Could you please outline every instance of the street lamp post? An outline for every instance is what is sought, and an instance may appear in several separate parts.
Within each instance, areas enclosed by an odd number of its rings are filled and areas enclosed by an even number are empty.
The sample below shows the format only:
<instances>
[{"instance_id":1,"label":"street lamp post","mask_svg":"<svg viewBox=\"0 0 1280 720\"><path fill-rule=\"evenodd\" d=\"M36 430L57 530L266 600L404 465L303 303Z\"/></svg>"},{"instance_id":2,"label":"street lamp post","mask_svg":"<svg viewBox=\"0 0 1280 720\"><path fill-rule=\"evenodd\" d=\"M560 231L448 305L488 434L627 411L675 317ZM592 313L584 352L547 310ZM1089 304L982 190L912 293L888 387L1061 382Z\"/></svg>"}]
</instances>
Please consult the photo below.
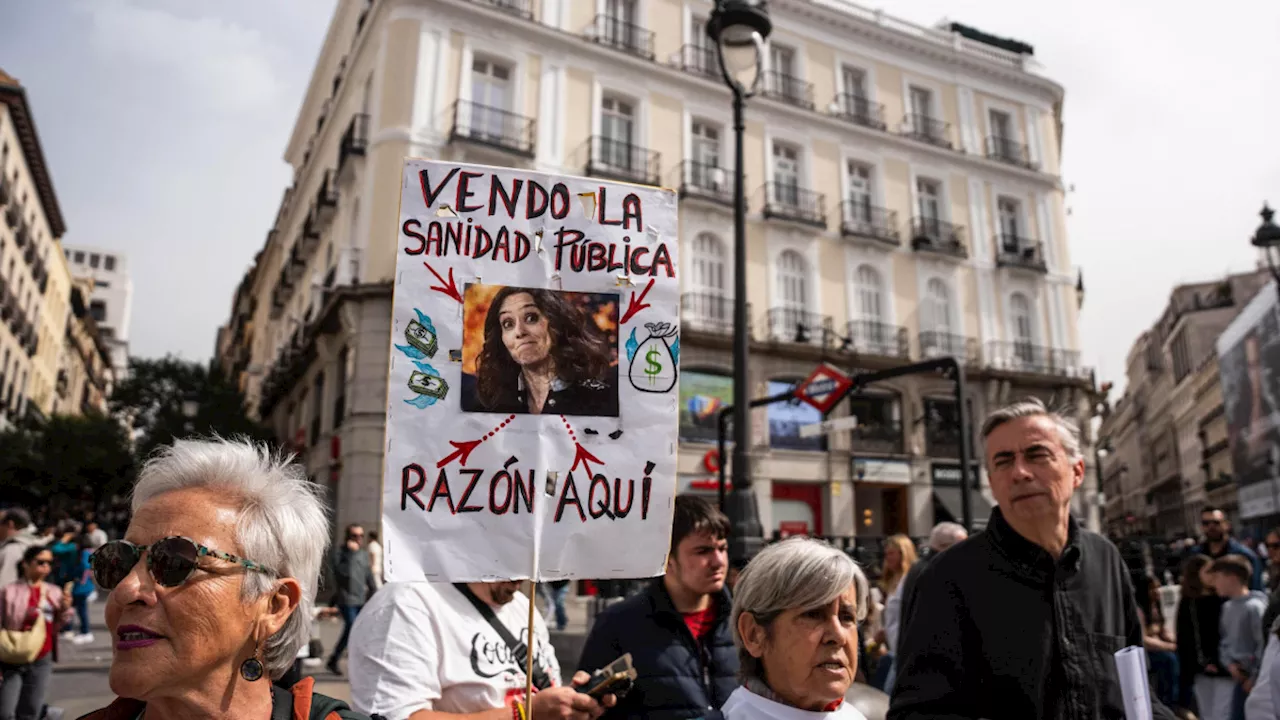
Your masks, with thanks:
<instances>
[{"instance_id":1,"label":"street lamp post","mask_svg":"<svg viewBox=\"0 0 1280 720\"><path fill-rule=\"evenodd\" d=\"M763 533L755 496L752 490L749 460L750 426L750 401L748 372L749 330L747 311L745 202L743 157L744 111L745 99L755 94L760 81L765 44L772 28L765 0L718 0L707 25L708 36L716 46L721 72L733 95L735 148L734 189L734 268L733 419L732 488L726 507L731 524L730 543L730 561L741 568L763 546Z\"/></svg>"},{"instance_id":2,"label":"street lamp post","mask_svg":"<svg viewBox=\"0 0 1280 720\"><path fill-rule=\"evenodd\" d=\"M1274 211L1265 203L1260 213L1263 221L1255 233L1251 241L1254 246L1262 250L1271 273L1276 280L1278 294L1280 294L1280 227L1273 222Z\"/></svg>"}]
</instances>

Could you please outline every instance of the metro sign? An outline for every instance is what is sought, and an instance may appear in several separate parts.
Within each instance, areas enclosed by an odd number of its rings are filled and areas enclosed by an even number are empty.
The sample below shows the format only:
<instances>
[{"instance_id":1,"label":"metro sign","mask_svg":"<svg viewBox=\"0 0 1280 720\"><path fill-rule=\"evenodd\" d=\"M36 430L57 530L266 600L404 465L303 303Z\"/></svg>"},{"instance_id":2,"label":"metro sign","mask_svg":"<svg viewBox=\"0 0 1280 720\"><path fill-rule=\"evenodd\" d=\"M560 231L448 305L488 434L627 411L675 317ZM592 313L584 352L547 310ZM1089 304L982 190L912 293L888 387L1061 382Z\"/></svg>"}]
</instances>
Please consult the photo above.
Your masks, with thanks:
<instances>
[{"instance_id":1,"label":"metro sign","mask_svg":"<svg viewBox=\"0 0 1280 720\"><path fill-rule=\"evenodd\" d=\"M852 379L834 366L824 363L816 368L795 390L795 396L800 400L805 402L824 414L828 412L844 394L847 389L852 385Z\"/></svg>"}]
</instances>

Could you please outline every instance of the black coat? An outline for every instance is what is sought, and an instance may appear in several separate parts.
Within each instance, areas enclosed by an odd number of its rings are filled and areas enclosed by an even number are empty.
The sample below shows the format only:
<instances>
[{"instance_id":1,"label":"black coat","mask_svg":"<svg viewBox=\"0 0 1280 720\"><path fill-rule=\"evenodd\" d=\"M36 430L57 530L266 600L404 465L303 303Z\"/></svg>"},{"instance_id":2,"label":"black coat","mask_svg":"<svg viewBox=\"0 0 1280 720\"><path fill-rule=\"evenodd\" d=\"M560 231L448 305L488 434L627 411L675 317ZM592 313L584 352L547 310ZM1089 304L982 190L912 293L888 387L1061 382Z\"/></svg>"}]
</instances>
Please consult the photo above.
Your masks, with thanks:
<instances>
[{"instance_id":1,"label":"black coat","mask_svg":"<svg viewBox=\"0 0 1280 720\"><path fill-rule=\"evenodd\" d=\"M992 720L1125 720L1114 653L1127 646L1141 646L1143 633L1127 572L1117 549L1101 536L1083 529L1072 518L1067 546L1057 560L1013 530L996 507L984 532L955 546L931 560L921 574L910 605L904 606L905 634L899 638L899 670L888 718L894 720L985 718ZM1173 720L1169 710L1153 700L1154 718Z\"/></svg>"},{"instance_id":2,"label":"black coat","mask_svg":"<svg viewBox=\"0 0 1280 720\"><path fill-rule=\"evenodd\" d=\"M638 674L633 688L616 706L605 713L602 720L619 720L623 718L649 718L653 720L683 720L705 716L712 710L718 710L737 687L738 658L729 624L731 603L727 590L714 599L718 609L716 621L700 649L680 613L676 610L661 578L657 578L645 591L610 606L598 616L587 638L578 669L591 674L629 651Z\"/></svg>"},{"instance_id":3,"label":"black coat","mask_svg":"<svg viewBox=\"0 0 1280 720\"><path fill-rule=\"evenodd\" d=\"M1206 674L1214 676L1228 676L1229 673L1218 659L1220 632L1219 618L1224 599L1211 594L1197 598L1182 597L1178 604L1176 618L1176 637L1181 679L1184 683L1190 681L1197 674ZM1208 665L1214 665L1218 671L1210 674L1204 669Z\"/></svg>"}]
</instances>

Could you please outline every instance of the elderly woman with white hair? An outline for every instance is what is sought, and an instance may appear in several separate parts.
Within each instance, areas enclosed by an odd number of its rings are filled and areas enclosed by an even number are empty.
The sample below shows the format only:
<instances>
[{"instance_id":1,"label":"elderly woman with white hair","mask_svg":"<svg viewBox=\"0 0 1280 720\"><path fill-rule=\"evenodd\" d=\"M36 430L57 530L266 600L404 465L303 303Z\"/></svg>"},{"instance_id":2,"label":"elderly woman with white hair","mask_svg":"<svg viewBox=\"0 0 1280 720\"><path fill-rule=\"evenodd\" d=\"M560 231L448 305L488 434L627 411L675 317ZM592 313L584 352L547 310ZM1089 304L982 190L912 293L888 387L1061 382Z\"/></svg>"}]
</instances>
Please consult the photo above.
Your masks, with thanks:
<instances>
[{"instance_id":1,"label":"elderly woman with white hair","mask_svg":"<svg viewBox=\"0 0 1280 720\"><path fill-rule=\"evenodd\" d=\"M739 656L743 686L732 693L721 710L726 720L865 720L864 715L843 700L856 676L859 644L857 623L865 617L869 582L855 562L843 552L820 541L796 537L767 547L746 566L735 589L731 620Z\"/></svg>"},{"instance_id":2,"label":"elderly woman with white hair","mask_svg":"<svg viewBox=\"0 0 1280 720\"><path fill-rule=\"evenodd\" d=\"M92 554L91 565L96 584L109 591L105 617L114 643L109 683L118 698L107 707L84 717L94 720L160 720L194 718L357 720L365 717L348 709L345 703L312 692L313 680L307 677L286 691L264 678L278 678L289 669L301 645L309 641L309 625L319 573L331 530L316 488L298 466L246 441L180 441L159 451L144 467L132 496L132 519L123 540L108 542Z\"/></svg>"}]
</instances>

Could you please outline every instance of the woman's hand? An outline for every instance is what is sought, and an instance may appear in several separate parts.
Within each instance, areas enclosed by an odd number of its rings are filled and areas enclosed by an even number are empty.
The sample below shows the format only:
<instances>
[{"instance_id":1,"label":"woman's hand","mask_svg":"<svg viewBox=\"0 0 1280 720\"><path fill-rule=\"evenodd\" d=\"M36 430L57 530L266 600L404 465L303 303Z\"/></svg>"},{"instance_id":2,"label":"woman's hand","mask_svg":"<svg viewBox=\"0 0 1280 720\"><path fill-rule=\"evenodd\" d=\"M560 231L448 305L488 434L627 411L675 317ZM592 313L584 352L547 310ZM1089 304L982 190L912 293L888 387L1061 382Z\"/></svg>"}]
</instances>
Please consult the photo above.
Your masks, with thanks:
<instances>
[{"instance_id":1,"label":"woman's hand","mask_svg":"<svg viewBox=\"0 0 1280 720\"><path fill-rule=\"evenodd\" d=\"M63 593L59 605L60 610L64 612L68 610L72 607L72 596L67 593Z\"/></svg>"}]
</instances>

